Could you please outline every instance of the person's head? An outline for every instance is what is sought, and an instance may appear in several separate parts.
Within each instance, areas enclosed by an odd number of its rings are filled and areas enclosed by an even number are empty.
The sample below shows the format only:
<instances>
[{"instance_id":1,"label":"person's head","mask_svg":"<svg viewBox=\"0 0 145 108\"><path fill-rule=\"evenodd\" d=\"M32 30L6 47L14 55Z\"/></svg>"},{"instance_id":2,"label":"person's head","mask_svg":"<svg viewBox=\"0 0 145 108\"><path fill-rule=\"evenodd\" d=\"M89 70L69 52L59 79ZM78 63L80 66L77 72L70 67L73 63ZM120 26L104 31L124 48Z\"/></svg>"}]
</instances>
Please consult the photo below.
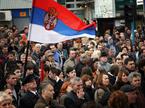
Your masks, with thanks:
<instances>
[{"instance_id":1,"label":"person's head","mask_svg":"<svg viewBox=\"0 0 145 108\"><path fill-rule=\"evenodd\" d=\"M114 92L110 95L108 102L109 108L126 108L126 107L128 104L128 99L127 95L123 92L119 90Z\"/></svg>"},{"instance_id":2,"label":"person's head","mask_svg":"<svg viewBox=\"0 0 145 108\"><path fill-rule=\"evenodd\" d=\"M74 68L72 67L67 67L66 69L66 73L68 78L71 79L76 77L76 72Z\"/></svg>"},{"instance_id":3,"label":"person's head","mask_svg":"<svg viewBox=\"0 0 145 108\"><path fill-rule=\"evenodd\" d=\"M135 68L135 62L133 58L129 57L130 58L126 58L124 61L124 64L126 68L130 71L135 71L136 66Z\"/></svg>"},{"instance_id":4,"label":"person's head","mask_svg":"<svg viewBox=\"0 0 145 108\"><path fill-rule=\"evenodd\" d=\"M50 50L46 50L44 54L46 58L46 60L50 61L50 62L54 61L54 55L53 57L54 53Z\"/></svg>"},{"instance_id":5,"label":"person's head","mask_svg":"<svg viewBox=\"0 0 145 108\"><path fill-rule=\"evenodd\" d=\"M48 73L48 77L54 80L55 80L55 72L58 70L54 67L50 67L50 69Z\"/></svg>"},{"instance_id":6,"label":"person's head","mask_svg":"<svg viewBox=\"0 0 145 108\"><path fill-rule=\"evenodd\" d=\"M108 56L107 52L103 51L101 51L100 60L102 63L106 63L108 61L108 57L106 56Z\"/></svg>"},{"instance_id":7,"label":"person's head","mask_svg":"<svg viewBox=\"0 0 145 108\"><path fill-rule=\"evenodd\" d=\"M69 56L72 60L73 59L76 57L76 52L74 48L71 48L69 52Z\"/></svg>"},{"instance_id":8,"label":"person's head","mask_svg":"<svg viewBox=\"0 0 145 108\"><path fill-rule=\"evenodd\" d=\"M135 88L139 88L141 85L141 74L137 72L131 72L128 77L128 79L131 85L135 87Z\"/></svg>"},{"instance_id":9,"label":"person's head","mask_svg":"<svg viewBox=\"0 0 145 108\"><path fill-rule=\"evenodd\" d=\"M24 65L25 62L26 54L24 53L20 55L20 62L21 60Z\"/></svg>"},{"instance_id":10,"label":"person's head","mask_svg":"<svg viewBox=\"0 0 145 108\"><path fill-rule=\"evenodd\" d=\"M9 61L14 61L16 57L15 54L14 50L13 52L12 50L10 53L9 51L8 58Z\"/></svg>"},{"instance_id":11,"label":"person's head","mask_svg":"<svg viewBox=\"0 0 145 108\"><path fill-rule=\"evenodd\" d=\"M4 92L0 92L0 108L14 108L12 104L12 97L6 93Z\"/></svg>"},{"instance_id":12,"label":"person's head","mask_svg":"<svg viewBox=\"0 0 145 108\"><path fill-rule=\"evenodd\" d=\"M37 43L36 45L35 43L34 50L36 53L40 53L41 45Z\"/></svg>"},{"instance_id":13,"label":"person's head","mask_svg":"<svg viewBox=\"0 0 145 108\"><path fill-rule=\"evenodd\" d=\"M62 50L63 48L63 42L62 44L61 42L57 44L57 48L58 50Z\"/></svg>"},{"instance_id":14,"label":"person's head","mask_svg":"<svg viewBox=\"0 0 145 108\"><path fill-rule=\"evenodd\" d=\"M129 85L127 84L123 86L119 89L122 91L127 95L128 99L128 103L131 104L135 104L136 102L137 96L135 87L134 87L131 85Z\"/></svg>"},{"instance_id":15,"label":"person's head","mask_svg":"<svg viewBox=\"0 0 145 108\"><path fill-rule=\"evenodd\" d=\"M123 64L123 62L121 58L116 58L115 60L115 64L121 67Z\"/></svg>"},{"instance_id":16,"label":"person's head","mask_svg":"<svg viewBox=\"0 0 145 108\"><path fill-rule=\"evenodd\" d=\"M25 34L28 34L29 29L28 26L25 26L23 31L24 31Z\"/></svg>"},{"instance_id":17,"label":"person's head","mask_svg":"<svg viewBox=\"0 0 145 108\"><path fill-rule=\"evenodd\" d=\"M92 76L92 69L89 67L87 66L82 68L81 76L83 76L85 74Z\"/></svg>"},{"instance_id":18,"label":"person's head","mask_svg":"<svg viewBox=\"0 0 145 108\"><path fill-rule=\"evenodd\" d=\"M55 52L57 49L55 45L56 44L52 44L51 46L50 44L50 48L52 52Z\"/></svg>"},{"instance_id":19,"label":"person's head","mask_svg":"<svg viewBox=\"0 0 145 108\"><path fill-rule=\"evenodd\" d=\"M4 45L2 48L2 52L3 54L7 54L8 52L8 45Z\"/></svg>"},{"instance_id":20,"label":"person's head","mask_svg":"<svg viewBox=\"0 0 145 108\"><path fill-rule=\"evenodd\" d=\"M84 53L85 54L81 54L80 57L80 61L84 64L86 64L88 61L88 56Z\"/></svg>"},{"instance_id":21,"label":"person's head","mask_svg":"<svg viewBox=\"0 0 145 108\"><path fill-rule=\"evenodd\" d=\"M123 48L122 46L122 53L128 54L126 53L128 53L128 49L125 45Z\"/></svg>"},{"instance_id":22,"label":"person's head","mask_svg":"<svg viewBox=\"0 0 145 108\"><path fill-rule=\"evenodd\" d=\"M46 83L45 86L44 84L41 90L41 96L47 101L51 101L53 98L53 96L55 92L54 93L54 88L50 83Z\"/></svg>"},{"instance_id":23,"label":"person's head","mask_svg":"<svg viewBox=\"0 0 145 108\"><path fill-rule=\"evenodd\" d=\"M112 65L110 69L110 73L114 75L115 76L117 76L118 73L120 68L119 67L118 65Z\"/></svg>"},{"instance_id":24,"label":"person's head","mask_svg":"<svg viewBox=\"0 0 145 108\"><path fill-rule=\"evenodd\" d=\"M37 87L36 78L34 75L29 75L25 77L22 83L22 85L25 85L28 91L36 91Z\"/></svg>"},{"instance_id":25,"label":"person's head","mask_svg":"<svg viewBox=\"0 0 145 108\"><path fill-rule=\"evenodd\" d=\"M69 81L65 81L62 85L60 91L61 94L64 94L71 91L72 89L72 88Z\"/></svg>"},{"instance_id":26,"label":"person's head","mask_svg":"<svg viewBox=\"0 0 145 108\"><path fill-rule=\"evenodd\" d=\"M96 82L98 86L107 87L108 87L110 83L108 74L105 72L101 72L98 77L97 80L97 82Z\"/></svg>"},{"instance_id":27,"label":"person's head","mask_svg":"<svg viewBox=\"0 0 145 108\"><path fill-rule=\"evenodd\" d=\"M17 82L17 78L15 74L16 73L7 73L5 76L5 80L7 85L14 87L15 86Z\"/></svg>"},{"instance_id":28,"label":"person's head","mask_svg":"<svg viewBox=\"0 0 145 108\"><path fill-rule=\"evenodd\" d=\"M125 37L124 33L122 32L120 32L120 40L125 41L126 38Z\"/></svg>"},{"instance_id":29,"label":"person's head","mask_svg":"<svg viewBox=\"0 0 145 108\"><path fill-rule=\"evenodd\" d=\"M30 75L34 73L34 64L31 62L27 62L26 69L26 76Z\"/></svg>"},{"instance_id":30,"label":"person's head","mask_svg":"<svg viewBox=\"0 0 145 108\"><path fill-rule=\"evenodd\" d=\"M117 82L121 82L126 83L128 82L128 76L129 72L124 68L121 68L120 71L119 71L117 76L118 78Z\"/></svg>"},{"instance_id":31,"label":"person's head","mask_svg":"<svg viewBox=\"0 0 145 108\"><path fill-rule=\"evenodd\" d=\"M16 66L14 72L18 80L19 80L22 74L22 72L20 68L21 67Z\"/></svg>"},{"instance_id":32,"label":"person's head","mask_svg":"<svg viewBox=\"0 0 145 108\"><path fill-rule=\"evenodd\" d=\"M100 102L102 99L105 93L105 91L103 89L99 88L95 91L94 98L96 103Z\"/></svg>"},{"instance_id":33,"label":"person's head","mask_svg":"<svg viewBox=\"0 0 145 108\"><path fill-rule=\"evenodd\" d=\"M76 78L73 78L70 80L71 86L74 92L78 92L76 91L83 87L83 85L82 80L78 77L74 77Z\"/></svg>"},{"instance_id":34,"label":"person's head","mask_svg":"<svg viewBox=\"0 0 145 108\"><path fill-rule=\"evenodd\" d=\"M92 86L92 79L90 75L84 74L81 78L81 79L83 83L84 87L88 87Z\"/></svg>"}]
</instances>

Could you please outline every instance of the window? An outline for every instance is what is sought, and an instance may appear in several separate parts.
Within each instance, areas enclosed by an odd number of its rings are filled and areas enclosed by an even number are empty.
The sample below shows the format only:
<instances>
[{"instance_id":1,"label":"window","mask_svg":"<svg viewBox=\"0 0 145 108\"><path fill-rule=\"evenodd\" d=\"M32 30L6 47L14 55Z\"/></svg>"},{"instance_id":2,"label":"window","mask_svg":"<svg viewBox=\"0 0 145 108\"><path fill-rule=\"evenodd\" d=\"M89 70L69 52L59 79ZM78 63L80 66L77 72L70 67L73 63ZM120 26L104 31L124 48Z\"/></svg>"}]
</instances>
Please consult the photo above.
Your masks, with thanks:
<instances>
[{"instance_id":1,"label":"window","mask_svg":"<svg viewBox=\"0 0 145 108\"><path fill-rule=\"evenodd\" d=\"M74 8L74 4L67 4L66 7L69 8Z\"/></svg>"},{"instance_id":2,"label":"window","mask_svg":"<svg viewBox=\"0 0 145 108\"><path fill-rule=\"evenodd\" d=\"M81 3L75 5L77 6L75 7L79 8L83 8L83 4L79 4Z\"/></svg>"},{"instance_id":3,"label":"window","mask_svg":"<svg viewBox=\"0 0 145 108\"><path fill-rule=\"evenodd\" d=\"M75 0L78 1L85 1L83 0Z\"/></svg>"},{"instance_id":4,"label":"window","mask_svg":"<svg viewBox=\"0 0 145 108\"><path fill-rule=\"evenodd\" d=\"M65 4L65 0L57 0L57 2L61 4Z\"/></svg>"},{"instance_id":5,"label":"window","mask_svg":"<svg viewBox=\"0 0 145 108\"><path fill-rule=\"evenodd\" d=\"M74 0L66 0L66 2L74 2Z\"/></svg>"}]
</instances>

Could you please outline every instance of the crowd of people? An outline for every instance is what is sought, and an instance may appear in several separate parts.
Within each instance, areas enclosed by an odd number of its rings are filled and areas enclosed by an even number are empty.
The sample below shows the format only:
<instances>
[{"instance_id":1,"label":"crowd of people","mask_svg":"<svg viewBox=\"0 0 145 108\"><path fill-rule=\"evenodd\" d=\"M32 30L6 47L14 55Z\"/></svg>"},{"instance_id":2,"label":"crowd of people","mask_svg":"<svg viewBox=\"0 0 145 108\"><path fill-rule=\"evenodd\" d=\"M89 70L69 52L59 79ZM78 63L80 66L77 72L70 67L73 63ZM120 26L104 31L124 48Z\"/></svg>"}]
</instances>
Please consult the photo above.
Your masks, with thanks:
<instances>
[{"instance_id":1,"label":"crowd of people","mask_svg":"<svg viewBox=\"0 0 145 108\"><path fill-rule=\"evenodd\" d=\"M0 27L0 108L144 108L145 104L145 39L142 35L141 30L139 26L135 32L135 41L136 42L132 43L131 38L131 32L129 28L125 27L123 31L121 31L114 27L113 32L110 34L110 30L106 30L103 36L97 36L93 39L86 38L86 37L69 40L62 42L54 44L44 44L33 42L28 43L27 37L28 33L28 27L24 27L24 29L20 32L16 26L8 27L9 26Z\"/></svg>"}]
</instances>

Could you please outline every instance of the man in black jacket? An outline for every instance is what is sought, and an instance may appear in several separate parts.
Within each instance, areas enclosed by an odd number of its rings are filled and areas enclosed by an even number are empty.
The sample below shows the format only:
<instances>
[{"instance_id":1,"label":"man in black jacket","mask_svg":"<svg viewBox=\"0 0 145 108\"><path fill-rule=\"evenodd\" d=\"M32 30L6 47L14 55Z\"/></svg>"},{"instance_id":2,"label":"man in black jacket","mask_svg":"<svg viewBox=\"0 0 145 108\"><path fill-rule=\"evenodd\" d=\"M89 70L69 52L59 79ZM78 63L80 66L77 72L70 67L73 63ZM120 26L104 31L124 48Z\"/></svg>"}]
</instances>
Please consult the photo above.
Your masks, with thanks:
<instances>
[{"instance_id":1,"label":"man in black jacket","mask_svg":"<svg viewBox=\"0 0 145 108\"><path fill-rule=\"evenodd\" d=\"M23 84L24 85L25 84L26 85L28 90L25 94L25 95L21 97L20 102L20 108L34 108L35 104L37 101L39 97L39 96L36 89L37 88L36 79L35 81L35 76L33 75L29 75L24 79Z\"/></svg>"},{"instance_id":2,"label":"man in black jacket","mask_svg":"<svg viewBox=\"0 0 145 108\"><path fill-rule=\"evenodd\" d=\"M43 85L41 92L41 95L38 100L37 103L36 103L34 108L64 108L62 107L59 105L58 104L58 103L54 101L53 96L55 92L54 91L54 87L49 83L45 83L47 84Z\"/></svg>"},{"instance_id":3,"label":"man in black jacket","mask_svg":"<svg viewBox=\"0 0 145 108\"><path fill-rule=\"evenodd\" d=\"M80 108L80 105L79 100L80 100L77 94L78 94L78 89L79 91L82 87L83 89L82 84L82 80L78 77L76 77L72 79L71 78L70 82L73 89L71 92L69 92L64 100L64 106L67 108Z\"/></svg>"}]
</instances>

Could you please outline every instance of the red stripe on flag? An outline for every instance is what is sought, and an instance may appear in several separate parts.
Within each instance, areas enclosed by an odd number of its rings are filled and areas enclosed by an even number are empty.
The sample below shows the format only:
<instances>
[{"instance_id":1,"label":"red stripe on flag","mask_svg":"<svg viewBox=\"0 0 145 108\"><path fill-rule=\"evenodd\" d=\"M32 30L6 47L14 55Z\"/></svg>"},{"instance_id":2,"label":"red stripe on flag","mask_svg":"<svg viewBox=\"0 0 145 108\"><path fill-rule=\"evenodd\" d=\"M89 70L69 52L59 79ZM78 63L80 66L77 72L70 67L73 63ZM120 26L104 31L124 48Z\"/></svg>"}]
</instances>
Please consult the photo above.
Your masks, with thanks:
<instances>
[{"instance_id":1,"label":"red stripe on flag","mask_svg":"<svg viewBox=\"0 0 145 108\"><path fill-rule=\"evenodd\" d=\"M34 0L33 2L33 6L38 8L42 9L47 12L49 8L55 8L56 10L58 20L59 19L65 24L71 28L75 30L78 30L79 31L94 25L95 24L87 25L78 17L73 13L66 8L59 4L53 0Z\"/></svg>"}]
</instances>

